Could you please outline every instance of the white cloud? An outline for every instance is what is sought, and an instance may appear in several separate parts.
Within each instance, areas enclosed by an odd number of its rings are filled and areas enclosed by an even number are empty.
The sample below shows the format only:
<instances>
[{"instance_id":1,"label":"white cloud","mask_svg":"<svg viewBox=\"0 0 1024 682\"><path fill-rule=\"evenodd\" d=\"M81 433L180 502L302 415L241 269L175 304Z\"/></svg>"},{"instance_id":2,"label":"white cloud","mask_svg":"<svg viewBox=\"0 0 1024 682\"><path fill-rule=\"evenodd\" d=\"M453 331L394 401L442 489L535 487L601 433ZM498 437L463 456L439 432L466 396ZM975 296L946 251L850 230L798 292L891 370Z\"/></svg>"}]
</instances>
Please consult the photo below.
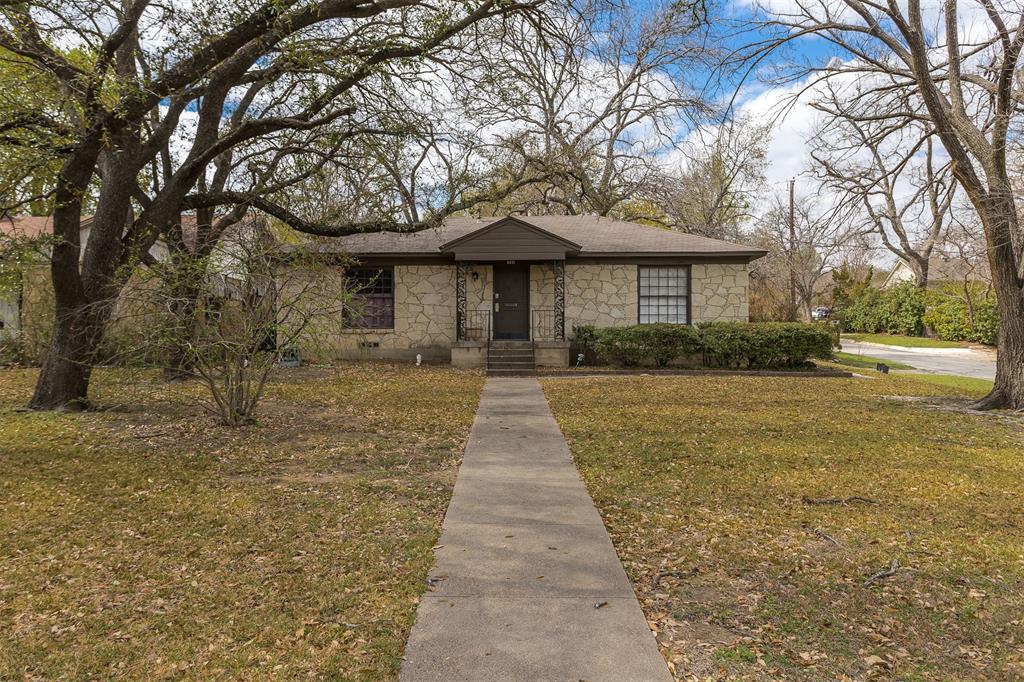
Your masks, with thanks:
<instances>
[{"instance_id":1,"label":"white cloud","mask_svg":"<svg viewBox=\"0 0 1024 682\"><path fill-rule=\"evenodd\" d=\"M825 83L814 83L815 75L804 80L785 86L760 90L755 94L742 101L737 108L737 117L748 117L757 122L773 121L774 125L767 146L765 174L768 184L762 204L767 208L775 196L785 196L790 179L795 179L797 196L814 196L822 206L835 206L843 199L836 191L821 186L811 173L813 138L825 115L809 105L825 93ZM901 175L895 187L896 200L899 205L909 200L916 192L909 178L916 168L924 168L925 154L922 149L915 156L905 173ZM930 216L923 203L914 211L908 212L903 218L911 233L923 234L930 223ZM833 84L842 92L852 89L858 77L850 73L834 76ZM845 160L867 166L872 162L867 148L847 154ZM882 153L905 153L907 138L901 142L897 136L880 149ZM876 262L891 263L894 257L877 242L873 248ZM936 140L935 156L938 162L949 158ZM896 145L901 145L903 152L897 152Z\"/></svg>"},{"instance_id":2,"label":"white cloud","mask_svg":"<svg viewBox=\"0 0 1024 682\"><path fill-rule=\"evenodd\" d=\"M788 86L765 90L752 98L745 101L738 107L738 115L759 122L774 121L770 140L767 146L767 162L765 174L771 188L781 188L785 183L806 171L811 161L809 141L821 114L808 105L813 95L810 91L794 99L807 85L802 82Z\"/></svg>"}]
</instances>

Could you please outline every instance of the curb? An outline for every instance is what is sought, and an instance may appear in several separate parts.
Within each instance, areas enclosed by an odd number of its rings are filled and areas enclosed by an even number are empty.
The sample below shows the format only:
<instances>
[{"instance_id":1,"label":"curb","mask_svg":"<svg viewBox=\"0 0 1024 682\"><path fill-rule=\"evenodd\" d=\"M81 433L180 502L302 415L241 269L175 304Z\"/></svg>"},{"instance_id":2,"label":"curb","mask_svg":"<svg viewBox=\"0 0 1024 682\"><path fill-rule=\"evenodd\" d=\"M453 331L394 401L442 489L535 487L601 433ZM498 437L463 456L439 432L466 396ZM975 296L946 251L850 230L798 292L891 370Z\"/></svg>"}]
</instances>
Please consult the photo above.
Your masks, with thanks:
<instances>
[{"instance_id":1,"label":"curb","mask_svg":"<svg viewBox=\"0 0 1024 682\"><path fill-rule=\"evenodd\" d=\"M574 371L570 370L541 370L537 372L538 378L562 378L569 377L596 378L614 376L742 376L763 377L820 378L853 378L855 373L838 370L799 371L765 370L666 370L648 369L641 370Z\"/></svg>"},{"instance_id":2,"label":"curb","mask_svg":"<svg viewBox=\"0 0 1024 682\"><path fill-rule=\"evenodd\" d=\"M841 339L841 343L851 343L871 348L875 348L892 351L944 355L956 355L971 354L976 352L969 348L944 348L916 347L896 346L863 341L845 340Z\"/></svg>"}]
</instances>

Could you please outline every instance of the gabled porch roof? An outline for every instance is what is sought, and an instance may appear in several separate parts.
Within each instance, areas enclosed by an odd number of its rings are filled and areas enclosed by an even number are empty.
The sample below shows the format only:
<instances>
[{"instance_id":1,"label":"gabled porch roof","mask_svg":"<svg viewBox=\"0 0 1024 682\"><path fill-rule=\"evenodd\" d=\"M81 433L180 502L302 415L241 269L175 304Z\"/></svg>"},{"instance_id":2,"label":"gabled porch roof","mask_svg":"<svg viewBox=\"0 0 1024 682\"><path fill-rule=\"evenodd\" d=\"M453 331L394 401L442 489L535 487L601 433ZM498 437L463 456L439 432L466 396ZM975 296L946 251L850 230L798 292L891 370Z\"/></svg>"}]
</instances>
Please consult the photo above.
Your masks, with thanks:
<instances>
[{"instance_id":1,"label":"gabled porch roof","mask_svg":"<svg viewBox=\"0 0 1024 682\"><path fill-rule=\"evenodd\" d=\"M440 247L441 253L454 255L456 261L555 260L563 260L568 255L579 254L581 245L515 217L506 217L479 229L449 241Z\"/></svg>"}]
</instances>

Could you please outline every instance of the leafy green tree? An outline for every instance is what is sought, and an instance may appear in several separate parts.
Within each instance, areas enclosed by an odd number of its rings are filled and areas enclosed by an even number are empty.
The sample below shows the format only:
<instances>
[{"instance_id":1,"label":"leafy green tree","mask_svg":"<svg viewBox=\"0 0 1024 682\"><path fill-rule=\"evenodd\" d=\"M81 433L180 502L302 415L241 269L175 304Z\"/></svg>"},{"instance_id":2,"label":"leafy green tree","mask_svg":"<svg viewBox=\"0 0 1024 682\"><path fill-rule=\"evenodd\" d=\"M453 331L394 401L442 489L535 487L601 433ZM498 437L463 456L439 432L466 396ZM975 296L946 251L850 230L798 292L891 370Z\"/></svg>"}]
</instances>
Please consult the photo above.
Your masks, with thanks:
<instances>
[{"instance_id":1,"label":"leafy green tree","mask_svg":"<svg viewBox=\"0 0 1024 682\"><path fill-rule=\"evenodd\" d=\"M837 311L841 311L846 308L861 295L863 291L870 287L874 274L874 268L869 266L863 278L859 278L848 263L844 263L832 272L832 307Z\"/></svg>"},{"instance_id":2,"label":"leafy green tree","mask_svg":"<svg viewBox=\"0 0 1024 682\"><path fill-rule=\"evenodd\" d=\"M892 334L898 334L910 336L917 336L923 333L924 327L922 320L925 312L925 292L913 282L904 282L887 290L884 294L886 331Z\"/></svg>"},{"instance_id":3,"label":"leafy green tree","mask_svg":"<svg viewBox=\"0 0 1024 682\"><path fill-rule=\"evenodd\" d=\"M923 318L923 323L933 330L941 339L953 341L970 341L996 346L998 334L998 309L994 295L989 288L979 283L962 286L952 283L945 283L939 289L928 292L927 300L928 306Z\"/></svg>"},{"instance_id":4,"label":"leafy green tree","mask_svg":"<svg viewBox=\"0 0 1024 682\"><path fill-rule=\"evenodd\" d=\"M62 109L64 98L57 79L30 61L8 50L0 48L0 123L0 212L10 214L49 215L53 208L53 195L61 162L59 149L62 144L69 142L70 138L61 132L68 127L68 112Z\"/></svg>"},{"instance_id":5,"label":"leafy green tree","mask_svg":"<svg viewBox=\"0 0 1024 682\"><path fill-rule=\"evenodd\" d=\"M278 201L279 193L311 176L325 164L343 165L360 153L367 137L403 132L404 103L426 95L427 84L458 78L460 56L473 45L474 34L501 31L507 18L539 10L546 0L499 0L364 2L345 0L206 0L201 3L153 3L149 0L35 0L0 5L0 47L56 82L62 95L53 107L64 115L28 115L24 108L0 112L0 146L16 150L32 148L45 159L59 159L52 197L55 243L50 264L57 308L50 345L30 406L41 410L85 406L92 365L115 302L137 263L146 263L151 248L162 235L179 251L186 240L180 225L183 211L208 211L199 221L198 238L205 243L221 226L213 216L254 207L310 234L339 235L378 229L422 229L427 223L408 225L397 217L336 213L323 222L296 214ZM80 227L92 183L99 187L87 245L81 243ZM72 45L82 58L60 52L55 45ZM458 188L451 188L451 204L458 202Z\"/></svg>"}]
</instances>

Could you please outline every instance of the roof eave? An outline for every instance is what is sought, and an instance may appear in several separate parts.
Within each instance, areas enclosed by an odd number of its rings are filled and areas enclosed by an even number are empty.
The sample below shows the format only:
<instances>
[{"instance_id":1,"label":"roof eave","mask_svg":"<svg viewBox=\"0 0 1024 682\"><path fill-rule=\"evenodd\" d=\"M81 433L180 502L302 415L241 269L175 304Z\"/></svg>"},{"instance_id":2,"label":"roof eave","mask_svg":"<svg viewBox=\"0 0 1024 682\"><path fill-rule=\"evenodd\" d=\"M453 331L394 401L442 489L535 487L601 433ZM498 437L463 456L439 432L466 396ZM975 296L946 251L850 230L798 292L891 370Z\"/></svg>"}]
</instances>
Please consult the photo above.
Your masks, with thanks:
<instances>
[{"instance_id":1,"label":"roof eave","mask_svg":"<svg viewBox=\"0 0 1024 682\"><path fill-rule=\"evenodd\" d=\"M645 258L721 258L756 259L766 256L768 251L761 250L700 252L688 251L665 251L646 251L642 252L636 251L582 251L575 256L582 258L626 258L630 257Z\"/></svg>"},{"instance_id":2,"label":"roof eave","mask_svg":"<svg viewBox=\"0 0 1024 682\"><path fill-rule=\"evenodd\" d=\"M560 244L566 247L566 252L580 253L582 246L561 236L521 219L514 217L506 217L481 226L482 227L442 244L440 248L440 253L450 253L454 247L474 239L509 223L517 224Z\"/></svg>"}]
</instances>

